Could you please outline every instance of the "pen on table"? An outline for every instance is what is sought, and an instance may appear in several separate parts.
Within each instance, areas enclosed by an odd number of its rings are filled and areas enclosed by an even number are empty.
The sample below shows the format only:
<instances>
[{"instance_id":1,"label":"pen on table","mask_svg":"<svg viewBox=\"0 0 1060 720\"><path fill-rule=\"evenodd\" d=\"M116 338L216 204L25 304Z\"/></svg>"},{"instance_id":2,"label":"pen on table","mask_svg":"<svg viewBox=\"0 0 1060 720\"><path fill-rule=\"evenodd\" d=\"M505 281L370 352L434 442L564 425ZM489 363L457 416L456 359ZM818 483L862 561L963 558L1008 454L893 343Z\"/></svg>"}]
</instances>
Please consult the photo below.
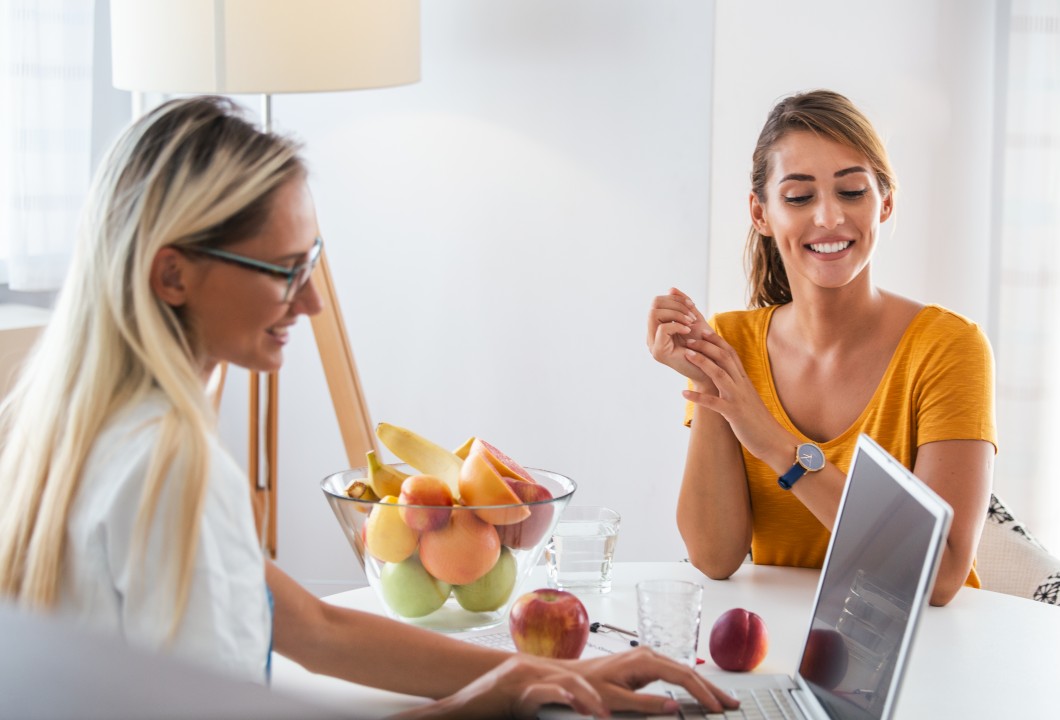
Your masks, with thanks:
<instances>
[{"instance_id":1,"label":"pen on table","mask_svg":"<svg viewBox=\"0 0 1060 720\"><path fill-rule=\"evenodd\" d=\"M618 627L604 622L592 622L590 625L590 632L599 633L601 629L608 630L622 634L632 638L629 642L631 647L636 647L639 645L638 636L636 632ZM696 657L696 665L706 662L701 658Z\"/></svg>"}]
</instances>

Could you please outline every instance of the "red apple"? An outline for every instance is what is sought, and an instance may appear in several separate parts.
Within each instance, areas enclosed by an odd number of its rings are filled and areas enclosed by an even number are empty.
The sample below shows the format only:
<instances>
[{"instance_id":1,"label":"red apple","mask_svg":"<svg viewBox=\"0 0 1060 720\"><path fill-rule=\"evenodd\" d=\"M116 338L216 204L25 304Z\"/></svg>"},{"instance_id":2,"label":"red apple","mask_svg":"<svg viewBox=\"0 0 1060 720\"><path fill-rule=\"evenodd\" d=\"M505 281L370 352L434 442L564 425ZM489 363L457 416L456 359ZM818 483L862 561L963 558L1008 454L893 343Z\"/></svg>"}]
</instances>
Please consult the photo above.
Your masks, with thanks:
<instances>
[{"instance_id":1,"label":"red apple","mask_svg":"<svg viewBox=\"0 0 1060 720\"><path fill-rule=\"evenodd\" d=\"M452 492L445 481L435 476L427 475L413 475L402 481L399 499L401 517L410 528L417 531L433 530L442 527L448 522L453 502ZM434 506L432 507L404 507L406 506Z\"/></svg>"},{"instance_id":2,"label":"red apple","mask_svg":"<svg viewBox=\"0 0 1060 720\"><path fill-rule=\"evenodd\" d=\"M766 626L761 617L754 613L741 608L734 608L722 614L714 623L709 638L709 650L712 658L717 665L724 670L735 672L743 672L752 670L760 664L767 654L768 640Z\"/></svg>"},{"instance_id":3,"label":"red apple","mask_svg":"<svg viewBox=\"0 0 1060 720\"><path fill-rule=\"evenodd\" d=\"M843 638L836 630L829 628L812 628L809 634L800 667L800 674L809 681L830 690L839 686L845 676L848 664L849 653Z\"/></svg>"},{"instance_id":4,"label":"red apple","mask_svg":"<svg viewBox=\"0 0 1060 720\"><path fill-rule=\"evenodd\" d=\"M515 549L532 548L541 540L551 525L554 509L551 503L531 506L529 518L514 524L496 526L502 545ZM532 503L550 500L554 497L543 485L505 478L505 482L523 503Z\"/></svg>"},{"instance_id":5,"label":"red apple","mask_svg":"<svg viewBox=\"0 0 1060 720\"><path fill-rule=\"evenodd\" d=\"M590 622L585 607L575 595L566 591L544 588L529 592L517 598L510 609L509 628L515 647L521 652L544 657L563 659L578 659L587 643Z\"/></svg>"}]
</instances>

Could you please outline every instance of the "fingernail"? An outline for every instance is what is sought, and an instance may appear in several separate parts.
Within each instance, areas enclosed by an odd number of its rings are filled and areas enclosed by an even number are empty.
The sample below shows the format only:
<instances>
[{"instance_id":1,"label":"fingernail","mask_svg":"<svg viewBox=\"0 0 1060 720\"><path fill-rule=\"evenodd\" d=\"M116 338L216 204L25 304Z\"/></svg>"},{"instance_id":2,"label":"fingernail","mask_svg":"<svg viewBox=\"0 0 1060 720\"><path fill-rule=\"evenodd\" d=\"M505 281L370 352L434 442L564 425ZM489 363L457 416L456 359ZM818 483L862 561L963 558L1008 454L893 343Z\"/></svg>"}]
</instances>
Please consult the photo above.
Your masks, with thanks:
<instances>
[{"instance_id":1,"label":"fingernail","mask_svg":"<svg viewBox=\"0 0 1060 720\"><path fill-rule=\"evenodd\" d=\"M680 706L676 701L672 700L667 700L663 702L662 711L668 714L674 714L678 712Z\"/></svg>"},{"instance_id":2,"label":"fingernail","mask_svg":"<svg viewBox=\"0 0 1060 720\"><path fill-rule=\"evenodd\" d=\"M688 314L684 317L690 322L695 322L695 318L692 314Z\"/></svg>"},{"instance_id":3,"label":"fingernail","mask_svg":"<svg viewBox=\"0 0 1060 720\"><path fill-rule=\"evenodd\" d=\"M686 359L687 359L691 360L695 358L696 354L694 352L690 351L686 351L685 355Z\"/></svg>"}]
</instances>

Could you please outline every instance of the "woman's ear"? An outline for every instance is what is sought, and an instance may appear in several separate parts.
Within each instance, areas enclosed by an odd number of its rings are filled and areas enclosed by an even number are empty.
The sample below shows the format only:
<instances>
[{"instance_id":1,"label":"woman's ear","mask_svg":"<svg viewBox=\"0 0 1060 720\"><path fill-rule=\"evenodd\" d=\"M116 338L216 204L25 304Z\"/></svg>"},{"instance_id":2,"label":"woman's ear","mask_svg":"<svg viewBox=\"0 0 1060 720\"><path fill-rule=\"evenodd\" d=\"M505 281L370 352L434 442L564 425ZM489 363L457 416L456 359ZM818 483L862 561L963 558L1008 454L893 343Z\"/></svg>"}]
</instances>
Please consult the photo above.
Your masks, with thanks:
<instances>
[{"instance_id":1,"label":"woman's ear","mask_svg":"<svg viewBox=\"0 0 1060 720\"><path fill-rule=\"evenodd\" d=\"M750 213L753 225L760 234L767 237L771 237L772 235L769 229L768 221L765 216L765 209L755 193L751 192L749 195L749 205Z\"/></svg>"},{"instance_id":2,"label":"woman's ear","mask_svg":"<svg viewBox=\"0 0 1060 720\"><path fill-rule=\"evenodd\" d=\"M881 223L885 222L889 217L893 210L893 194L889 193L882 201L881 205L880 218Z\"/></svg>"},{"instance_id":3,"label":"woman's ear","mask_svg":"<svg viewBox=\"0 0 1060 720\"><path fill-rule=\"evenodd\" d=\"M155 295L163 302L172 307L181 307L187 300L187 286L186 281L187 259L180 251L168 245L157 252L152 262L150 274L150 286Z\"/></svg>"}]
</instances>

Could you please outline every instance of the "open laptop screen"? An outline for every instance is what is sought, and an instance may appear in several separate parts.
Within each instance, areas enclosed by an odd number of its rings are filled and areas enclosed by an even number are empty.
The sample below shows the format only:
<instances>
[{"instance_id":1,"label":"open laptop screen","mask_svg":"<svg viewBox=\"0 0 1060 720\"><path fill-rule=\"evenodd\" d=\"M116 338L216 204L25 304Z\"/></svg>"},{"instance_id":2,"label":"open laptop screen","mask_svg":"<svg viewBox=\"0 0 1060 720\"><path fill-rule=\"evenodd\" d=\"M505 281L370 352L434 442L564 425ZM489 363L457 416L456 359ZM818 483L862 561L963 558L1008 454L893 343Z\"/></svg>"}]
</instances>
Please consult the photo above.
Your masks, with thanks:
<instances>
[{"instance_id":1,"label":"open laptop screen","mask_svg":"<svg viewBox=\"0 0 1060 720\"><path fill-rule=\"evenodd\" d=\"M901 677L895 670L904 659L915 623L935 575L941 548L951 514L949 507L867 437L862 436L858 444L818 593L817 601L798 673L833 718L880 718L890 712Z\"/></svg>"}]
</instances>

